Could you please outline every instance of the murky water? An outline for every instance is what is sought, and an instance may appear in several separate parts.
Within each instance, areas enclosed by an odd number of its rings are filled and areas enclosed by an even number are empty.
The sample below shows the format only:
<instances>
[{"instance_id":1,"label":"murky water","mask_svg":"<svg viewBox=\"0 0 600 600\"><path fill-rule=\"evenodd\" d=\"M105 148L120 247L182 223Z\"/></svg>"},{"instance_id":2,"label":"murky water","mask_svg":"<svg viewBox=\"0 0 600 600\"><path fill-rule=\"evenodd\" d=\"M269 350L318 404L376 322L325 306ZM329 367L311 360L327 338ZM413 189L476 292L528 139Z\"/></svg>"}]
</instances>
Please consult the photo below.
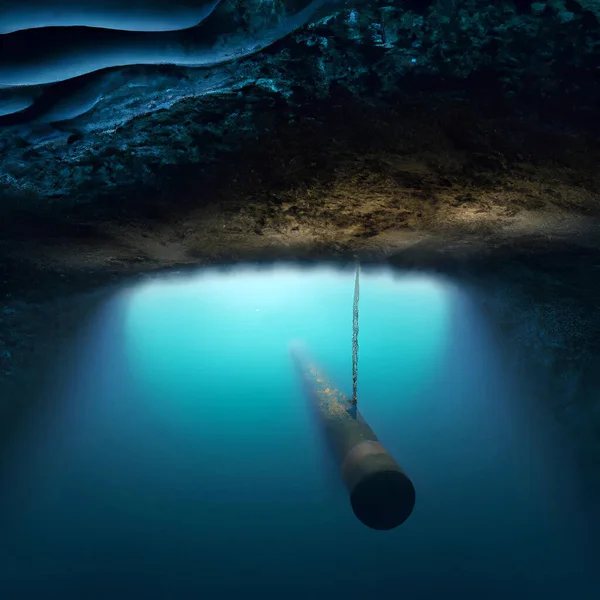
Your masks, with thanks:
<instances>
[{"instance_id":1,"label":"murky water","mask_svg":"<svg viewBox=\"0 0 600 600\"><path fill-rule=\"evenodd\" d=\"M286 350L290 339L304 339L314 356L346 393L350 393L353 271L279 269L216 271L154 280L119 292L101 308L57 360L55 376L38 415L20 431L5 458L0 488L0 595L12 599L224 598L231 594L260 594L262 598L443 598L593 598L597 592L569 460L554 446L547 422L534 407L527 383L515 380L503 359L504 352L477 308L477 301L448 281L418 274L362 273L359 400L364 417L415 483L418 504L408 522L392 532L369 531L354 518L344 490L324 451Z\"/></svg>"}]
</instances>

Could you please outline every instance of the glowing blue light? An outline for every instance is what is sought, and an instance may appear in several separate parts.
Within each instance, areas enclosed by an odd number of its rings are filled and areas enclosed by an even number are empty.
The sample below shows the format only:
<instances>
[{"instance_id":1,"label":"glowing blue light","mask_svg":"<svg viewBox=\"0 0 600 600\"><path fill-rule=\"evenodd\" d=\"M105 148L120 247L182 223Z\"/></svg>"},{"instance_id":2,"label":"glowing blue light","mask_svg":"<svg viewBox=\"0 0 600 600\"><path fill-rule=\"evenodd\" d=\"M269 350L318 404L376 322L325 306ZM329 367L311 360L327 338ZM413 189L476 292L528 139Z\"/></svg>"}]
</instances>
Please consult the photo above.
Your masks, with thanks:
<instances>
[{"instance_id":1,"label":"glowing blue light","mask_svg":"<svg viewBox=\"0 0 600 600\"><path fill-rule=\"evenodd\" d=\"M202 382L200 387L218 396L227 395L227 389L260 386L278 377L277 372L288 369L287 346L291 339L303 339L316 357L324 361L342 384L349 383L351 320L353 279L352 272L326 268L303 271L288 266L262 270L245 268L221 272L212 269L198 274L153 281L130 290L126 334L131 371L142 386L154 392L162 391L163 400L171 396L172 387L193 377ZM449 289L443 282L421 275L393 276L390 272L366 273L362 280L360 345L365 389L381 380L381 368L396 372L398 360L402 363L401 378L404 389L415 389L427 382L441 359L448 335ZM221 380L224 372L228 373L227 381Z\"/></svg>"}]
</instances>

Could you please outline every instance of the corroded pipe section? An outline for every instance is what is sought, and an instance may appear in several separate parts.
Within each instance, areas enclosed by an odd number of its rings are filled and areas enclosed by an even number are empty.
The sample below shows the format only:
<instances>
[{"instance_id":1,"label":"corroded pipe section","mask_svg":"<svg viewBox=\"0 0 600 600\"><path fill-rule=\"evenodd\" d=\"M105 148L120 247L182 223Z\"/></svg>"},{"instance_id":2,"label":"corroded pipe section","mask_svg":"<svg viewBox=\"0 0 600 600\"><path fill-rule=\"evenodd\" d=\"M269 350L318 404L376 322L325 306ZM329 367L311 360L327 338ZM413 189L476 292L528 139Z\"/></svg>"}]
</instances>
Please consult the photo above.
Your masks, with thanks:
<instances>
[{"instance_id":1,"label":"corroded pipe section","mask_svg":"<svg viewBox=\"0 0 600 600\"><path fill-rule=\"evenodd\" d=\"M321 424L326 440L340 467L342 479L349 493L351 505L355 515L364 525L377 530L390 530L402 524L412 513L415 502L415 490L411 481L392 457L385 449L353 403L330 381L322 370L312 361L301 343L293 342L289 349L294 366L300 377L310 402Z\"/></svg>"}]
</instances>

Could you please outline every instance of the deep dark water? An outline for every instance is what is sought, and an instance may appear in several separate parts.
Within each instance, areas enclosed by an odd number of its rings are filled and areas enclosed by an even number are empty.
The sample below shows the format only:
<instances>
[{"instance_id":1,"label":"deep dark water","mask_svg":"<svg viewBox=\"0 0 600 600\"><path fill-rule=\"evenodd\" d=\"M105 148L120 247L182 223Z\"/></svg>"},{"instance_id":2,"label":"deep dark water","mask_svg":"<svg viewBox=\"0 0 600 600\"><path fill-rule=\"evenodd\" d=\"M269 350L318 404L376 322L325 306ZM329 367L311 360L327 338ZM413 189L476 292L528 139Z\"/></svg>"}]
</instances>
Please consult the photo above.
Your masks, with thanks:
<instances>
[{"instance_id":1,"label":"deep dark water","mask_svg":"<svg viewBox=\"0 0 600 600\"><path fill-rule=\"evenodd\" d=\"M452 595L462 598L596 598L599 591L586 513L579 501L577 473L550 419L531 395L537 373L524 380L504 358L511 353L478 309L478 298L447 279L432 275L367 271L362 276L359 399L363 413L388 449L411 476L417 491L416 511L402 527L388 533L369 531L353 517L347 498L324 452L287 354L288 341L301 337L344 392L349 393L353 271L287 268L242 269L158 278L114 294L56 355L54 376L40 395L40 412L16 433L2 463L0 501L0 591L5 598L187 598L258 594L265 598L436 598Z\"/></svg>"}]
</instances>

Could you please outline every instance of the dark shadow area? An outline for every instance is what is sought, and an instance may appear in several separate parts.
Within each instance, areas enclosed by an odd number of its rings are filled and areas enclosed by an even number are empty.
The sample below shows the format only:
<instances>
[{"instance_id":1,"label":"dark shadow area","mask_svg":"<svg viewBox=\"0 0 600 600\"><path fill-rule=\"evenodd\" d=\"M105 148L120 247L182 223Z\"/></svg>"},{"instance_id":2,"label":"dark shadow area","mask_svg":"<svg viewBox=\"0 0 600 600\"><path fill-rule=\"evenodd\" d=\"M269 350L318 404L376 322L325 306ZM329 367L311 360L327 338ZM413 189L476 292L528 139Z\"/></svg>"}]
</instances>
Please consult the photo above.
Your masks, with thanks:
<instances>
[{"instance_id":1,"label":"dark shadow area","mask_svg":"<svg viewBox=\"0 0 600 600\"><path fill-rule=\"evenodd\" d=\"M25 346L19 369L14 369L3 355L0 359L0 365L11 369L3 372L0 384L0 466L7 457L7 449L22 430L55 410L51 402L43 393L58 376L57 371L68 366L72 358L73 342L114 291L104 285L104 289L84 292L74 296L45 298L44 303L21 305L12 312L0 313L0 321L4 326L10 318L10 328L5 328L1 336L3 354L7 352L11 355Z\"/></svg>"}]
</instances>

